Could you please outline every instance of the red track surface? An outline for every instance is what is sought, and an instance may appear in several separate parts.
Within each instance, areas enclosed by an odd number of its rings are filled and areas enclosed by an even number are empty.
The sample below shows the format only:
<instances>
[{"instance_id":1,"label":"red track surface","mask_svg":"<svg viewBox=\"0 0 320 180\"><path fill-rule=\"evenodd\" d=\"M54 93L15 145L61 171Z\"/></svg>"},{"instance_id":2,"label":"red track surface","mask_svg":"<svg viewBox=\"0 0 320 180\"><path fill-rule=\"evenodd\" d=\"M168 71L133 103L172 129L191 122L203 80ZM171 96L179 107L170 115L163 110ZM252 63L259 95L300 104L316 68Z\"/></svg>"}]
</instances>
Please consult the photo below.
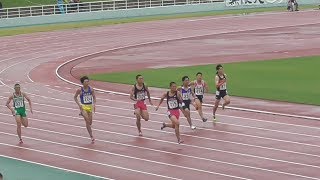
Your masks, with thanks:
<instances>
[{"instance_id":1,"label":"red track surface","mask_svg":"<svg viewBox=\"0 0 320 180\"><path fill-rule=\"evenodd\" d=\"M221 62L295 56L319 54L319 38L319 23L318 12L300 12L298 13L283 13L236 17L223 17L187 20L176 20L129 24L69 31L56 32L1 38L0 51L2 55L0 69L2 82L0 98L5 102L15 81L21 81L23 90L30 95L34 103L34 114L29 116L31 126L23 131L25 144L18 146L15 131L15 122L3 104L0 109L0 154L79 171L107 178L118 179L264 179L320 179L320 154L319 150L320 122L307 120L228 110L224 111L218 110L220 122L215 126L211 123L203 123L195 112L192 113L193 121L198 127L196 131L190 130L184 118L181 119L181 131L185 143L178 146L172 129L160 131L161 122L166 120L164 107L157 112L150 106L151 121L142 123L144 137L138 137L131 103L127 97L110 94L98 94L98 104L93 126L97 142L91 145L82 119L78 115L78 110L72 98L76 87L59 80L54 73L56 67L67 60L98 51L154 41L167 40L194 36L198 37L161 43L104 53L80 59L64 67L60 73L67 79L76 82L75 77L84 72L92 72L92 69L114 71L145 68L153 66L186 64ZM319 107L295 105L282 103L283 111L303 114L302 109L309 110L307 115L317 115ZM128 87L94 82L97 87L126 92ZM246 100L248 107L253 106L270 110L274 110L276 103L271 106L261 101L250 102ZM204 108L205 115L211 118L211 108ZM236 104L244 106L243 99L234 98ZM188 54L190 48L199 54ZM153 89L154 96L158 96L159 90ZM276 39L279 47L272 47ZM207 97L206 102L211 101L213 97Z\"/></svg>"}]
</instances>

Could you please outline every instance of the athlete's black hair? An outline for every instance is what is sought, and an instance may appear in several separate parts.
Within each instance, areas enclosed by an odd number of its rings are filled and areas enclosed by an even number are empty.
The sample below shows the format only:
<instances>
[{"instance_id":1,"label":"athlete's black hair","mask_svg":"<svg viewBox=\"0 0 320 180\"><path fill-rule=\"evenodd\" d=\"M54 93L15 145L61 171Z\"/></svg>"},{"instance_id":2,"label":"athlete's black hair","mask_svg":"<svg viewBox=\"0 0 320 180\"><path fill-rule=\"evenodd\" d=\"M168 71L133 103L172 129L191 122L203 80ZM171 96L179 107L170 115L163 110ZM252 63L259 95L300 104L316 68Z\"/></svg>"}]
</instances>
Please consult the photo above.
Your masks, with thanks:
<instances>
[{"instance_id":1,"label":"athlete's black hair","mask_svg":"<svg viewBox=\"0 0 320 180\"><path fill-rule=\"evenodd\" d=\"M217 71L221 68L222 68L224 67L220 64L219 63L216 67L216 71Z\"/></svg>"},{"instance_id":2,"label":"athlete's black hair","mask_svg":"<svg viewBox=\"0 0 320 180\"><path fill-rule=\"evenodd\" d=\"M216 67L216 74L218 74L218 70L221 68L222 68L224 67L220 64L219 63Z\"/></svg>"},{"instance_id":3,"label":"athlete's black hair","mask_svg":"<svg viewBox=\"0 0 320 180\"><path fill-rule=\"evenodd\" d=\"M177 84L174 82L170 82L170 88L173 84Z\"/></svg>"},{"instance_id":4,"label":"athlete's black hair","mask_svg":"<svg viewBox=\"0 0 320 180\"><path fill-rule=\"evenodd\" d=\"M17 82L14 86L14 87L19 86L21 85L18 83Z\"/></svg>"},{"instance_id":5,"label":"athlete's black hair","mask_svg":"<svg viewBox=\"0 0 320 180\"><path fill-rule=\"evenodd\" d=\"M82 76L80 80L82 84L83 84L85 80L89 80L89 78L87 76L83 76L83 78Z\"/></svg>"},{"instance_id":6,"label":"athlete's black hair","mask_svg":"<svg viewBox=\"0 0 320 180\"><path fill-rule=\"evenodd\" d=\"M198 76L199 74L202 75L202 74L203 73L199 72L195 75Z\"/></svg>"},{"instance_id":7,"label":"athlete's black hair","mask_svg":"<svg viewBox=\"0 0 320 180\"><path fill-rule=\"evenodd\" d=\"M183 76L182 79L182 81L186 81L184 80L189 79L189 77L187 76Z\"/></svg>"},{"instance_id":8,"label":"athlete's black hair","mask_svg":"<svg viewBox=\"0 0 320 180\"><path fill-rule=\"evenodd\" d=\"M143 75L139 74L137 75L136 76L136 80L141 76Z\"/></svg>"}]
</instances>

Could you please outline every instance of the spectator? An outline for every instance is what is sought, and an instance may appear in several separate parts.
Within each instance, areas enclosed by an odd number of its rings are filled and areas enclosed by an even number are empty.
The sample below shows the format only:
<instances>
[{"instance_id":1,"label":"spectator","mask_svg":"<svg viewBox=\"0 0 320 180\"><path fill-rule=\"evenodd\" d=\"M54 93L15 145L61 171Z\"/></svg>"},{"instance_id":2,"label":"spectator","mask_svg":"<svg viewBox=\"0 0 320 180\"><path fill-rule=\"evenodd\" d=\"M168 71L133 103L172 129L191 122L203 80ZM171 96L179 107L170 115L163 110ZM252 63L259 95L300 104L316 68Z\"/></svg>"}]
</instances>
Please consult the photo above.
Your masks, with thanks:
<instances>
[{"instance_id":1,"label":"spectator","mask_svg":"<svg viewBox=\"0 0 320 180\"><path fill-rule=\"evenodd\" d=\"M64 5L64 1L62 0L57 0L57 4L61 14L65 14Z\"/></svg>"},{"instance_id":2,"label":"spectator","mask_svg":"<svg viewBox=\"0 0 320 180\"><path fill-rule=\"evenodd\" d=\"M290 11L300 11L298 9L298 5L297 0L288 0L288 5L287 10Z\"/></svg>"}]
</instances>

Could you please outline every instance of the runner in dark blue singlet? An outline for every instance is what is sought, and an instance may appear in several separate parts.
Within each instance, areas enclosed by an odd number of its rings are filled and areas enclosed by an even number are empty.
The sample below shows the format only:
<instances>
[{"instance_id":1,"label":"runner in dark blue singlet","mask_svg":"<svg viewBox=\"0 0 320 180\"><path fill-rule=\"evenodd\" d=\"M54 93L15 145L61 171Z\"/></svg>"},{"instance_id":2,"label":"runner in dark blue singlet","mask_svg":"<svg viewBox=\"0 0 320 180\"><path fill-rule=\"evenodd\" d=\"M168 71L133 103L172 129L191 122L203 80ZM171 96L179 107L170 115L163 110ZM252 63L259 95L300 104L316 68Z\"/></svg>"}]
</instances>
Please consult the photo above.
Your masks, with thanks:
<instances>
[{"instance_id":1,"label":"runner in dark blue singlet","mask_svg":"<svg viewBox=\"0 0 320 180\"><path fill-rule=\"evenodd\" d=\"M195 98L194 92L193 92L191 87L189 85L190 81L188 76L184 76L182 79L183 84L181 88L180 86L177 90L181 92L182 98L184 105L185 106L182 106L181 110L185 117L186 117L191 129L196 129L196 125L195 127L192 123L190 112L190 104L194 104Z\"/></svg>"}]
</instances>

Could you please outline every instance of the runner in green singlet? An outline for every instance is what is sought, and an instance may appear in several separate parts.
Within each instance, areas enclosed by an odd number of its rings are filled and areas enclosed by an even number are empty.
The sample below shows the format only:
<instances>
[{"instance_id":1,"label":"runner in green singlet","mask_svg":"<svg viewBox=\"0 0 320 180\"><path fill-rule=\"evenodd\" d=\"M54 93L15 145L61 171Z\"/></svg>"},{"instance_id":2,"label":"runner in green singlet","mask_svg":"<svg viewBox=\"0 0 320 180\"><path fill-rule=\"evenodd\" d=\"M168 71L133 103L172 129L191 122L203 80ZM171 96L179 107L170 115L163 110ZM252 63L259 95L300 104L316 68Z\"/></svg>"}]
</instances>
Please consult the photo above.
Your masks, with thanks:
<instances>
[{"instance_id":1,"label":"runner in green singlet","mask_svg":"<svg viewBox=\"0 0 320 180\"><path fill-rule=\"evenodd\" d=\"M23 127L28 127L28 121L27 117L25 104L24 99L25 99L28 101L30 109L30 112L33 113L32 110L31 100L30 99L25 93L21 92L19 83L14 85L15 92L9 98L6 104L6 106L10 109L12 113L15 118L17 125L17 133L20 140L20 143L23 143L21 136L21 125L25 126ZM12 100L13 102L13 106L12 108L10 104Z\"/></svg>"}]
</instances>

